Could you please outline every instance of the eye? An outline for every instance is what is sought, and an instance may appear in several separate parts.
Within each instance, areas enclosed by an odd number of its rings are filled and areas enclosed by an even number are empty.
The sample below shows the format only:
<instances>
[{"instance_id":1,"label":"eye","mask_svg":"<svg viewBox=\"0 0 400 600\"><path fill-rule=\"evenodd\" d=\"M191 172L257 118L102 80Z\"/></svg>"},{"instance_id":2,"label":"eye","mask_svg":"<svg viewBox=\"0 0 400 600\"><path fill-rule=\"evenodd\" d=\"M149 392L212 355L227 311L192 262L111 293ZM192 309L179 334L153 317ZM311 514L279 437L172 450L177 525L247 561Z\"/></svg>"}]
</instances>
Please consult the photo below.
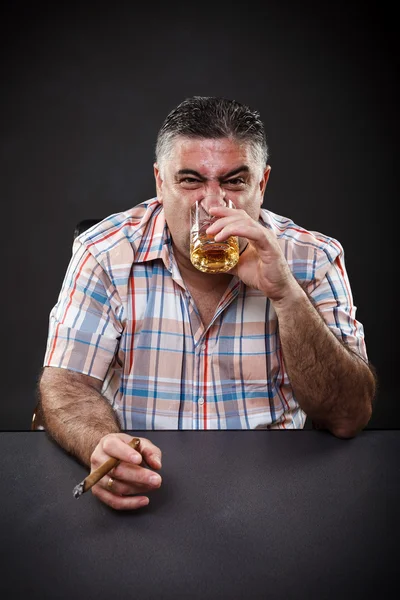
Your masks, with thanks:
<instances>
[{"instance_id":1,"label":"eye","mask_svg":"<svg viewBox=\"0 0 400 600\"><path fill-rule=\"evenodd\" d=\"M233 187L240 187L244 185L245 185L245 181L243 178L239 177L228 180L224 184Z\"/></svg>"},{"instance_id":2,"label":"eye","mask_svg":"<svg viewBox=\"0 0 400 600\"><path fill-rule=\"evenodd\" d=\"M182 188L187 189L192 189L197 188L200 184L201 186L201 181L193 177L186 176L179 180L179 184Z\"/></svg>"}]
</instances>

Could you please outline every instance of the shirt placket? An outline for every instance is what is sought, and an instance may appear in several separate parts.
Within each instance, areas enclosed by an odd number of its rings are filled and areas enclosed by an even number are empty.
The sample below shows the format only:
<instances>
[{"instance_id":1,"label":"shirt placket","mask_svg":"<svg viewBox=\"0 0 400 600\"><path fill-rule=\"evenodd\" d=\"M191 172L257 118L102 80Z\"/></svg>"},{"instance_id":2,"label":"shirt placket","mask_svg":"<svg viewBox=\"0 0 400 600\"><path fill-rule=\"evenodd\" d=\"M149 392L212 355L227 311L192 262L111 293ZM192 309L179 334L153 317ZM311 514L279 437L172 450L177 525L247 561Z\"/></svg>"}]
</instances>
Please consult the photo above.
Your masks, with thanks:
<instances>
[{"instance_id":1,"label":"shirt placket","mask_svg":"<svg viewBox=\"0 0 400 600\"><path fill-rule=\"evenodd\" d=\"M186 292L186 298L189 304L189 313L194 341L193 389L192 405L193 409L192 414L192 425L193 429L200 429L204 430L209 428L211 415L209 413L210 404L209 397L211 387L210 384L212 375L211 366L212 354L214 349L211 345L210 340L213 331L217 330L217 323L223 312L238 294L240 283L231 287L223 297L209 326L205 329L189 292Z\"/></svg>"},{"instance_id":2,"label":"shirt placket","mask_svg":"<svg viewBox=\"0 0 400 600\"><path fill-rule=\"evenodd\" d=\"M208 370L205 364L206 338L207 332L204 328L200 316L190 293L186 290L184 295L186 300L191 332L193 341L193 356L192 377L193 381L192 402L192 429L205 429L208 427L204 424L205 418L205 410L204 406L206 401L204 374Z\"/></svg>"},{"instance_id":3,"label":"shirt placket","mask_svg":"<svg viewBox=\"0 0 400 600\"><path fill-rule=\"evenodd\" d=\"M195 304L189 292L184 283L175 260L172 254L170 256L169 269L175 282L179 285L183 299L186 305L193 342L193 352L192 375L193 384L192 403L192 429L208 429L209 419L207 405L207 384L211 379L211 361L213 349L209 349L209 338L217 320L226 308L239 293L240 281L236 278L231 283L224 295L209 326L205 329ZM187 377L187 372L182 376Z\"/></svg>"}]
</instances>

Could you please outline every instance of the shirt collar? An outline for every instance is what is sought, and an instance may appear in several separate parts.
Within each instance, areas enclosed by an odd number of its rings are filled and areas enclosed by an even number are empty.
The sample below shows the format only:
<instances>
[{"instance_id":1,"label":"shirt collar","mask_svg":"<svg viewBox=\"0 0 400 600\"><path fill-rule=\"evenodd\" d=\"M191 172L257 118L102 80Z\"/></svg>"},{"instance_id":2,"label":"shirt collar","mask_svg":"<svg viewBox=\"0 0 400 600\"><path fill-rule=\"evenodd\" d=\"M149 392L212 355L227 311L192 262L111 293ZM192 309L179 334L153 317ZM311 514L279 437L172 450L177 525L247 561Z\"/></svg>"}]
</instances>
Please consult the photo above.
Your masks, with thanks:
<instances>
[{"instance_id":1,"label":"shirt collar","mask_svg":"<svg viewBox=\"0 0 400 600\"><path fill-rule=\"evenodd\" d=\"M161 259L168 270L172 271L171 249L171 236L165 219L164 210L162 205L156 198L148 205L145 217L142 222L141 235L135 256L135 263L142 263Z\"/></svg>"}]
</instances>

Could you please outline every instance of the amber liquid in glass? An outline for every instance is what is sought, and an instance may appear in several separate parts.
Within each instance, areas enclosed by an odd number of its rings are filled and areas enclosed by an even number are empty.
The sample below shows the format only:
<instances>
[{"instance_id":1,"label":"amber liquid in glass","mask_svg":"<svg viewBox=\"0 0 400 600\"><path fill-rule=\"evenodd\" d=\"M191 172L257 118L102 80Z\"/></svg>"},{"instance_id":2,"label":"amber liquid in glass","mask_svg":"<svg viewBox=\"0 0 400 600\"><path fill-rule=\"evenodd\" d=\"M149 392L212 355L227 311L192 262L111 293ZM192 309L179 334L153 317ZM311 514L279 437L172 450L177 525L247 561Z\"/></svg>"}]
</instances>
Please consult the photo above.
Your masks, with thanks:
<instances>
[{"instance_id":1,"label":"amber liquid in glass","mask_svg":"<svg viewBox=\"0 0 400 600\"><path fill-rule=\"evenodd\" d=\"M190 259L193 265L202 272L209 273L223 273L228 271L236 265L239 259L239 246L237 237L231 237L222 243L215 242L213 237L206 234L192 233L190 248Z\"/></svg>"}]
</instances>

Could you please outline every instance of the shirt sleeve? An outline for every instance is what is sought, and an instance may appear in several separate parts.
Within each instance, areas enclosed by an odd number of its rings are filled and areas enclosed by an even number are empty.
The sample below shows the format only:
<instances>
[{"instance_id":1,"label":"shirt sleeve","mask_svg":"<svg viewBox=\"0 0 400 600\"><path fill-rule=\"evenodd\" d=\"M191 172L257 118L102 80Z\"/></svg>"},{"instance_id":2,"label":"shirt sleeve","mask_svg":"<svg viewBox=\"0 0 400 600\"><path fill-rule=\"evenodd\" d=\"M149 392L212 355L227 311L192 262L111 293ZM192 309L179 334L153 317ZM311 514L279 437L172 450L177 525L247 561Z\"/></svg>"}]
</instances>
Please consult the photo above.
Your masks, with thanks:
<instances>
[{"instance_id":1,"label":"shirt sleeve","mask_svg":"<svg viewBox=\"0 0 400 600\"><path fill-rule=\"evenodd\" d=\"M44 366L64 368L94 377L103 381L113 359L123 327L118 317L121 309L121 304L115 288L105 270L83 244L76 239L73 254L67 270L57 302L50 313L48 337L44 361Z\"/></svg>"},{"instance_id":2,"label":"shirt sleeve","mask_svg":"<svg viewBox=\"0 0 400 600\"><path fill-rule=\"evenodd\" d=\"M314 281L309 285L308 292L326 323L336 336L365 360L368 361L363 325L356 318L356 307L353 300L353 296L345 264L343 248L339 242L331 239L318 254Z\"/></svg>"}]
</instances>

